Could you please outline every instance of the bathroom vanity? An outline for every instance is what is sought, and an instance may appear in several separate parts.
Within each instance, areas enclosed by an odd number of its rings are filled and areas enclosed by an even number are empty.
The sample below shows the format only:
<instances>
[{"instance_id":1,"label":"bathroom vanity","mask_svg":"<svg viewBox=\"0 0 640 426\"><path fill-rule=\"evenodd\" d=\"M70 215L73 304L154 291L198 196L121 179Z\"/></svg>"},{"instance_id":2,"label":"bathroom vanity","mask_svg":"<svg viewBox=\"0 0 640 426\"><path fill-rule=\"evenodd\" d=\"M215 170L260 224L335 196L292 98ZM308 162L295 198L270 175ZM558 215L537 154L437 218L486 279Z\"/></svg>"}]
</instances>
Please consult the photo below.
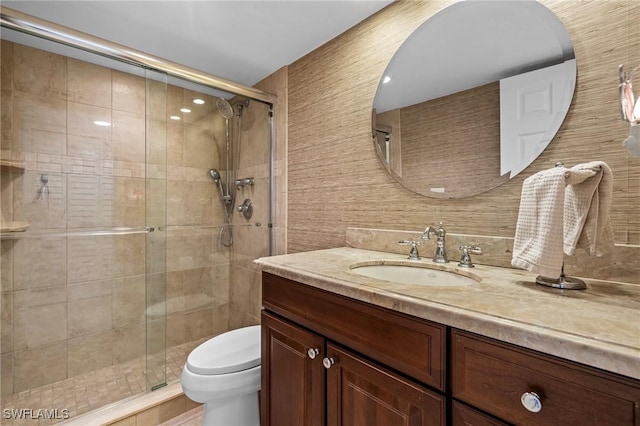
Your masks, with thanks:
<instances>
[{"instance_id":1,"label":"bathroom vanity","mask_svg":"<svg viewBox=\"0 0 640 426\"><path fill-rule=\"evenodd\" d=\"M401 263L406 256L348 248L342 248L259 259L263 271L262 356L262 425L504 425L640 425L640 325L637 321L639 286L589 281L590 289L582 293L555 293L528 284L528 272L479 265L472 273L449 266L437 266L445 272L470 275L477 282L471 286L417 285L401 284L358 275L350 269L361 264ZM433 268L426 260L418 266Z\"/></svg>"}]
</instances>

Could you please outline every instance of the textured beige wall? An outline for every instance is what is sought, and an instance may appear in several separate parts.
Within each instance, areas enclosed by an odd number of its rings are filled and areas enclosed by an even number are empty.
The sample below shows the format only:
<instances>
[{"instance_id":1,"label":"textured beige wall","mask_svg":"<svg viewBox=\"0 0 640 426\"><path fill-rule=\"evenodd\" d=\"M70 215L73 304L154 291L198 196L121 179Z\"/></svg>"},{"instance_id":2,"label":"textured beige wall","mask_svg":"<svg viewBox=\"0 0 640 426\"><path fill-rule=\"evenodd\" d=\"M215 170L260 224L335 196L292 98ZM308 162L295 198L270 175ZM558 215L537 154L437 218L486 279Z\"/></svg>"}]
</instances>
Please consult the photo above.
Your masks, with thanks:
<instances>
[{"instance_id":1,"label":"textured beige wall","mask_svg":"<svg viewBox=\"0 0 640 426\"><path fill-rule=\"evenodd\" d=\"M288 251L295 252L345 245L345 228L349 226L388 229L420 230L441 220L450 232L513 237L522 182L528 176L562 161L567 165L593 160L604 160L612 167L615 177L612 215L618 243L639 243L640 236L640 160L629 157L619 142L626 137L627 126L620 120L617 103L617 67L621 62L635 67L640 61L639 2L623 0L604 1L542 0L565 24L573 41L578 65L577 85L571 109L557 136L544 153L518 177L495 189L480 195L458 200L439 200L422 197L405 189L386 173L376 157L370 138L371 109L379 79L398 46L419 24L454 1L395 2L379 13L302 58L289 66L288 235ZM459 172L473 173L473 166Z\"/></svg>"}]
</instances>

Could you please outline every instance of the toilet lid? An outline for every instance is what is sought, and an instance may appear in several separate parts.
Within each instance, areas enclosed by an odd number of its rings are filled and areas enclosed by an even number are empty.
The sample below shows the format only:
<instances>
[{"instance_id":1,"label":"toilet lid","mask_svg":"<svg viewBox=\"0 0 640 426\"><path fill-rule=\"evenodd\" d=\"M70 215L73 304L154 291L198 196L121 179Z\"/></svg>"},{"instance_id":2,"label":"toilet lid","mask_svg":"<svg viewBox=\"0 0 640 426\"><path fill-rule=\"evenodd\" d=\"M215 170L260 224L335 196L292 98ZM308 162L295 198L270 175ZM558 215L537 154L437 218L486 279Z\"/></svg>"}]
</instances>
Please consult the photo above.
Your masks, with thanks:
<instances>
[{"instance_id":1,"label":"toilet lid","mask_svg":"<svg viewBox=\"0 0 640 426\"><path fill-rule=\"evenodd\" d=\"M261 343L260 325L237 329L227 332L208 340L197 347L190 353L187 359L187 365L189 370L196 374L209 375L225 374L245 370L260 365L261 349Z\"/></svg>"}]
</instances>

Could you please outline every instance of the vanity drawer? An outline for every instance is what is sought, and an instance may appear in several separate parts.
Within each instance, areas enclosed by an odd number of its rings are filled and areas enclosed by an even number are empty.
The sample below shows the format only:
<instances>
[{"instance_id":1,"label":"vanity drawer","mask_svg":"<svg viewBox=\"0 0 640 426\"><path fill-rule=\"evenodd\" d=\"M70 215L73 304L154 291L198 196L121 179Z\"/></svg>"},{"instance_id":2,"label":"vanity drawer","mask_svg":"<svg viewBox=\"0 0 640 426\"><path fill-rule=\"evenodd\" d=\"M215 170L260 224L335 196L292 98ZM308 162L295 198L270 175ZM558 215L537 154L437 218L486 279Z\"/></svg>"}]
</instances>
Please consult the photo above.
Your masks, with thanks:
<instances>
[{"instance_id":1,"label":"vanity drawer","mask_svg":"<svg viewBox=\"0 0 640 426\"><path fill-rule=\"evenodd\" d=\"M515 425L579 425L610 426L640 425L640 382L522 348L456 330L452 330L452 396ZM537 394L542 409L536 413L528 411L521 400L524 393L528 393L528 399L533 405Z\"/></svg>"},{"instance_id":2,"label":"vanity drawer","mask_svg":"<svg viewBox=\"0 0 640 426\"><path fill-rule=\"evenodd\" d=\"M276 313L385 365L444 392L445 386L445 348L446 330L445 326L437 324L352 299L267 273L263 272L262 279L263 305L265 309Z\"/></svg>"},{"instance_id":3,"label":"vanity drawer","mask_svg":"<svg viewBox=\"0 0 640 426\"><path fill-rule=\"evenodd\" d=\"M507 424L497 420L477 411L458 401L452 401L452 419L451 426L508 426Z\"/></svg>"}]
</instances>

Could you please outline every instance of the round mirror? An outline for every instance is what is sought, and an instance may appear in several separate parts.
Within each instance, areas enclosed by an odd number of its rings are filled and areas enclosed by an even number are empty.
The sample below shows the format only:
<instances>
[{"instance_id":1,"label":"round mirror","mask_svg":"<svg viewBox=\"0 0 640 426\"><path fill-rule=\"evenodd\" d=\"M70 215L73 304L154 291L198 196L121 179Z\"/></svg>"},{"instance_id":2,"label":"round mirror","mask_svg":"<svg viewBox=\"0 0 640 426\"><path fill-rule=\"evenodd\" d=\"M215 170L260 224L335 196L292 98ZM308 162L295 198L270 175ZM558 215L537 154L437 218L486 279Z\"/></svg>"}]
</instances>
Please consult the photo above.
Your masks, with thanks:
<instances>
[{"instance_id":1,"label":"round mirror","mask_svg":"<svg viewBox=\"0 0 640 426\"><path fill-rule=\"evenodd\" d=\"M411 191L434 198L463 198L481 193L500 185L518 174L540 155L556 134L569 108L575 87L576 65L572 44L566 29L554 14L535 0L467 0L451 5L430 18L408 37L392 58L379 84L373 106L372 122L374 146L385 169Z\"/></svg>"}]
</instances>

